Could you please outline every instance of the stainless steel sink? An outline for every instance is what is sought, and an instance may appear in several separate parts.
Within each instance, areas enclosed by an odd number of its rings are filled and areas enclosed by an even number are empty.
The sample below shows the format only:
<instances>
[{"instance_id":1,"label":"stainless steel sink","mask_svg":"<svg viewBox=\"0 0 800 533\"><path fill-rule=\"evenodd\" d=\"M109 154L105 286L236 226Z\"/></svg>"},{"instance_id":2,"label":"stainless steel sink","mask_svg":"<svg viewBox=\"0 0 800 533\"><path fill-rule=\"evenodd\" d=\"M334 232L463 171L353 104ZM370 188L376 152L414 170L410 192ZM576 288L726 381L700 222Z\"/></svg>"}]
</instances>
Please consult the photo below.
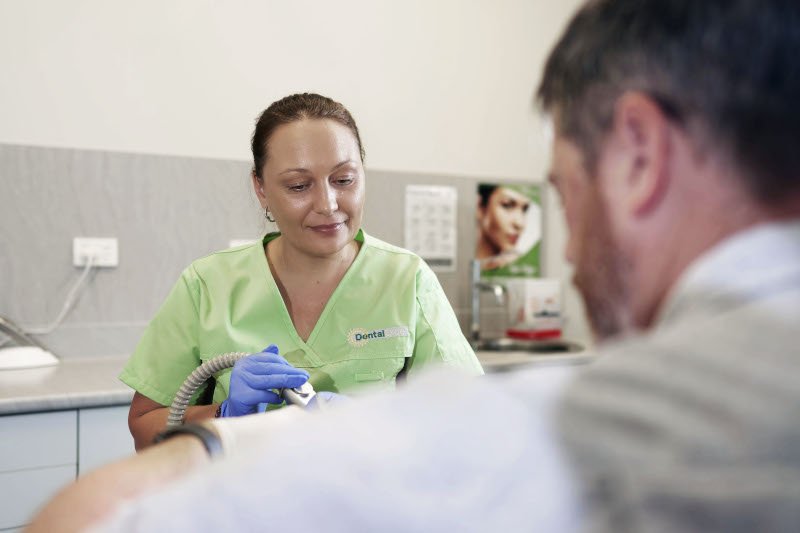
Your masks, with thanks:
<instances>
[{"instance_id":1,"label":"stainless steel sink","mask_svg":"<svg viewBox=\"0 0 800 533\"><path fill-rule=\"evenodd\" d=\"M591 362L594 358L590 351L586 351L580 344L560 339L542 340L521 340L506 338L484 339L477 342L474 347L477 356L485 372L490 373L505 372L532 366L568 366L581 365Z\"/></svg>"},{"instance_id":2,"label":"stainless steel sink","mask_svg":"<svg viewBox=\"0 0 800 533\"><path fill-rule=\"evenodd\" d=\"M476 351L499 352L522 352L542 354L553 353L571 353L583 351L584 347L576 343L559 339L537 340L523 340L507 338L498 338L494 339L482 339L473 347Z\"/></svg>"}]
</instances>

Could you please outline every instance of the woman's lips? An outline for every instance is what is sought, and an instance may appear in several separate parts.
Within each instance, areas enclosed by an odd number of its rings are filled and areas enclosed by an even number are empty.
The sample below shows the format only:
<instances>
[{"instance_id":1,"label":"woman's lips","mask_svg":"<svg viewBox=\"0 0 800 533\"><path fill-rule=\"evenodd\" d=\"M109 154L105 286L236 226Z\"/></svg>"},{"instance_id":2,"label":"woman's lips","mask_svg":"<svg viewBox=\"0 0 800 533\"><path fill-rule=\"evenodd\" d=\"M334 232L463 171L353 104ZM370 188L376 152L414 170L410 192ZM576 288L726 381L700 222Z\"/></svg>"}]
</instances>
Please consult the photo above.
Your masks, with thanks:
<instances>
[{"instance_id":1,"label":"woman's lips","mask_svg":"<svg viewBox=\"0 0 800 533\"><path fill-rule=\"evenodd\" d=\"M509 234L508 239L511 243L512 244L516 244L519 239L519 234L513 234L515 235L510 235Z\"/></svg>"},{"instance_id":2,"label":"woman's lips","mask_svg":"<svg viewBox=\"0 0 800 533\"><path fill-rule=\"evenodd\" d=\"M344 221L339 223L327 224L318 225L309 227L314 231L323 234L333 234L337 232L345 226Z\"/></svg>"}]
</instances>

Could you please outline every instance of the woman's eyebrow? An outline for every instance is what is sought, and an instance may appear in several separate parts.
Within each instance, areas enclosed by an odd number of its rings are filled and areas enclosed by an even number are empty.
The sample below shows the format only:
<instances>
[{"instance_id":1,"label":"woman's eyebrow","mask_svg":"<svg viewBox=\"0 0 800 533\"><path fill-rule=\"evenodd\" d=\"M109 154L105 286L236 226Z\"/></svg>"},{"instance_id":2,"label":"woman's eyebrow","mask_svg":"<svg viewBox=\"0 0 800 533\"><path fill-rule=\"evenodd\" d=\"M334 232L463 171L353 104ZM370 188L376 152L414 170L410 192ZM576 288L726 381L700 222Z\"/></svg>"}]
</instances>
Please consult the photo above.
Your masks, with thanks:
<instances>
[{"instance_id":1,"label":"woman's eyebrow","mask_svg":"<svg viewBox=\"0 0 800 533\"><path fill-rule=\"evenodd\" d=\"M312 173L309 169L302 167L295 168L290 168L283 171L278 174L280 175L292 173ZM355 163L352 159L347 159L336 164L331 170L332 172L337 170L346 165Z\"/></svg>"},{"instance_id":2,"label":"woman's eyebrow","mask_svg":"<svg viewBox=\"0 0 800 533\"><path fill-rule=\"evenodd\" d=\"M340 168L349 164L353 164L355 162L351 159L347 159L343 161L342 161L336 165L330 170L334 171Z\"/></svg>"},{"instance_id":3,"label":"woman's eyebrow","mask_svg":"<svg viewBox=\"0 0 800 533\"><path fill-rule=\"evenodd\" d=\"M304 168L300 167L298 168L293 168L287 169L279 173L279 175L287 174L292 173L310 173L309 169Z\"/></svg>"}]
</instances>

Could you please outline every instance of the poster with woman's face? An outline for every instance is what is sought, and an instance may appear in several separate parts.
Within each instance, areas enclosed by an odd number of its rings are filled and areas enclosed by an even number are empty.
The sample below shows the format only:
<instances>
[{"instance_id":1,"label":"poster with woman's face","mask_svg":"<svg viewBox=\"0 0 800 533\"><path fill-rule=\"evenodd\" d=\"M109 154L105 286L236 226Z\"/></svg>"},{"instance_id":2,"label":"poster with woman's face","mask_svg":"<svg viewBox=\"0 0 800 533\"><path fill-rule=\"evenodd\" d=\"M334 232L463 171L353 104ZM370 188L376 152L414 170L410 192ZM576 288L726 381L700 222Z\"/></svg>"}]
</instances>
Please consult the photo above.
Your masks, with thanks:
<instances>
[{"instance_id":1,"label":"poster with woman's face","mask_svg":"<svg viewBox=\"0 0 800 533\"><path fill-rule=\"evenodd\" d=\"M480 260L482 277L538 277L540 273L540 255L542 223L541 192L539 186L524 184L486 184L482 183L478 185L477 207L477 221L478 227L476 249L476 259Z\"/></svg>"}]
</instances>

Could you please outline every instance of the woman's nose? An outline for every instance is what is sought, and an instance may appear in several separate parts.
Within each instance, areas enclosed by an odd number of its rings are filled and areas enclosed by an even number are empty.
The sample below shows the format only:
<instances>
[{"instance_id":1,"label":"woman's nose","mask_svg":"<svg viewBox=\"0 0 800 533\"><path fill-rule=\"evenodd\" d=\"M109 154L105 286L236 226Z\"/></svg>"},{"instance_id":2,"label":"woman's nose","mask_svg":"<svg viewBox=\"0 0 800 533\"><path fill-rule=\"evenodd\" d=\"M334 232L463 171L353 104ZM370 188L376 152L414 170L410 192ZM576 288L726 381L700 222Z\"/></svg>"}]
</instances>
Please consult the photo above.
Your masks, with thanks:
<instances>
[{"instance_id":1,"label":"woman's nose","mask_svg":"<svg viewBox=\"0 0 800 533\"><path fill-rule=\"evenodd\" d=\"M338 204L335 192L332 187L326 185L318 189L318 193L315 199L315 211L324 215L332 215L338 208Z\"/></svg>"},{"instance_id":2,"label":"woman's nose","mask_svg":"<svg viewBox=\"0 0 800 533\"><path fill-rule=\"evenodd\" d=\"M514 225L515 229L520 230L524 229L525 225L525 217L524 213L515 213L515 214L512 220L512 224Z\"/></svg>"}]
</instances>

